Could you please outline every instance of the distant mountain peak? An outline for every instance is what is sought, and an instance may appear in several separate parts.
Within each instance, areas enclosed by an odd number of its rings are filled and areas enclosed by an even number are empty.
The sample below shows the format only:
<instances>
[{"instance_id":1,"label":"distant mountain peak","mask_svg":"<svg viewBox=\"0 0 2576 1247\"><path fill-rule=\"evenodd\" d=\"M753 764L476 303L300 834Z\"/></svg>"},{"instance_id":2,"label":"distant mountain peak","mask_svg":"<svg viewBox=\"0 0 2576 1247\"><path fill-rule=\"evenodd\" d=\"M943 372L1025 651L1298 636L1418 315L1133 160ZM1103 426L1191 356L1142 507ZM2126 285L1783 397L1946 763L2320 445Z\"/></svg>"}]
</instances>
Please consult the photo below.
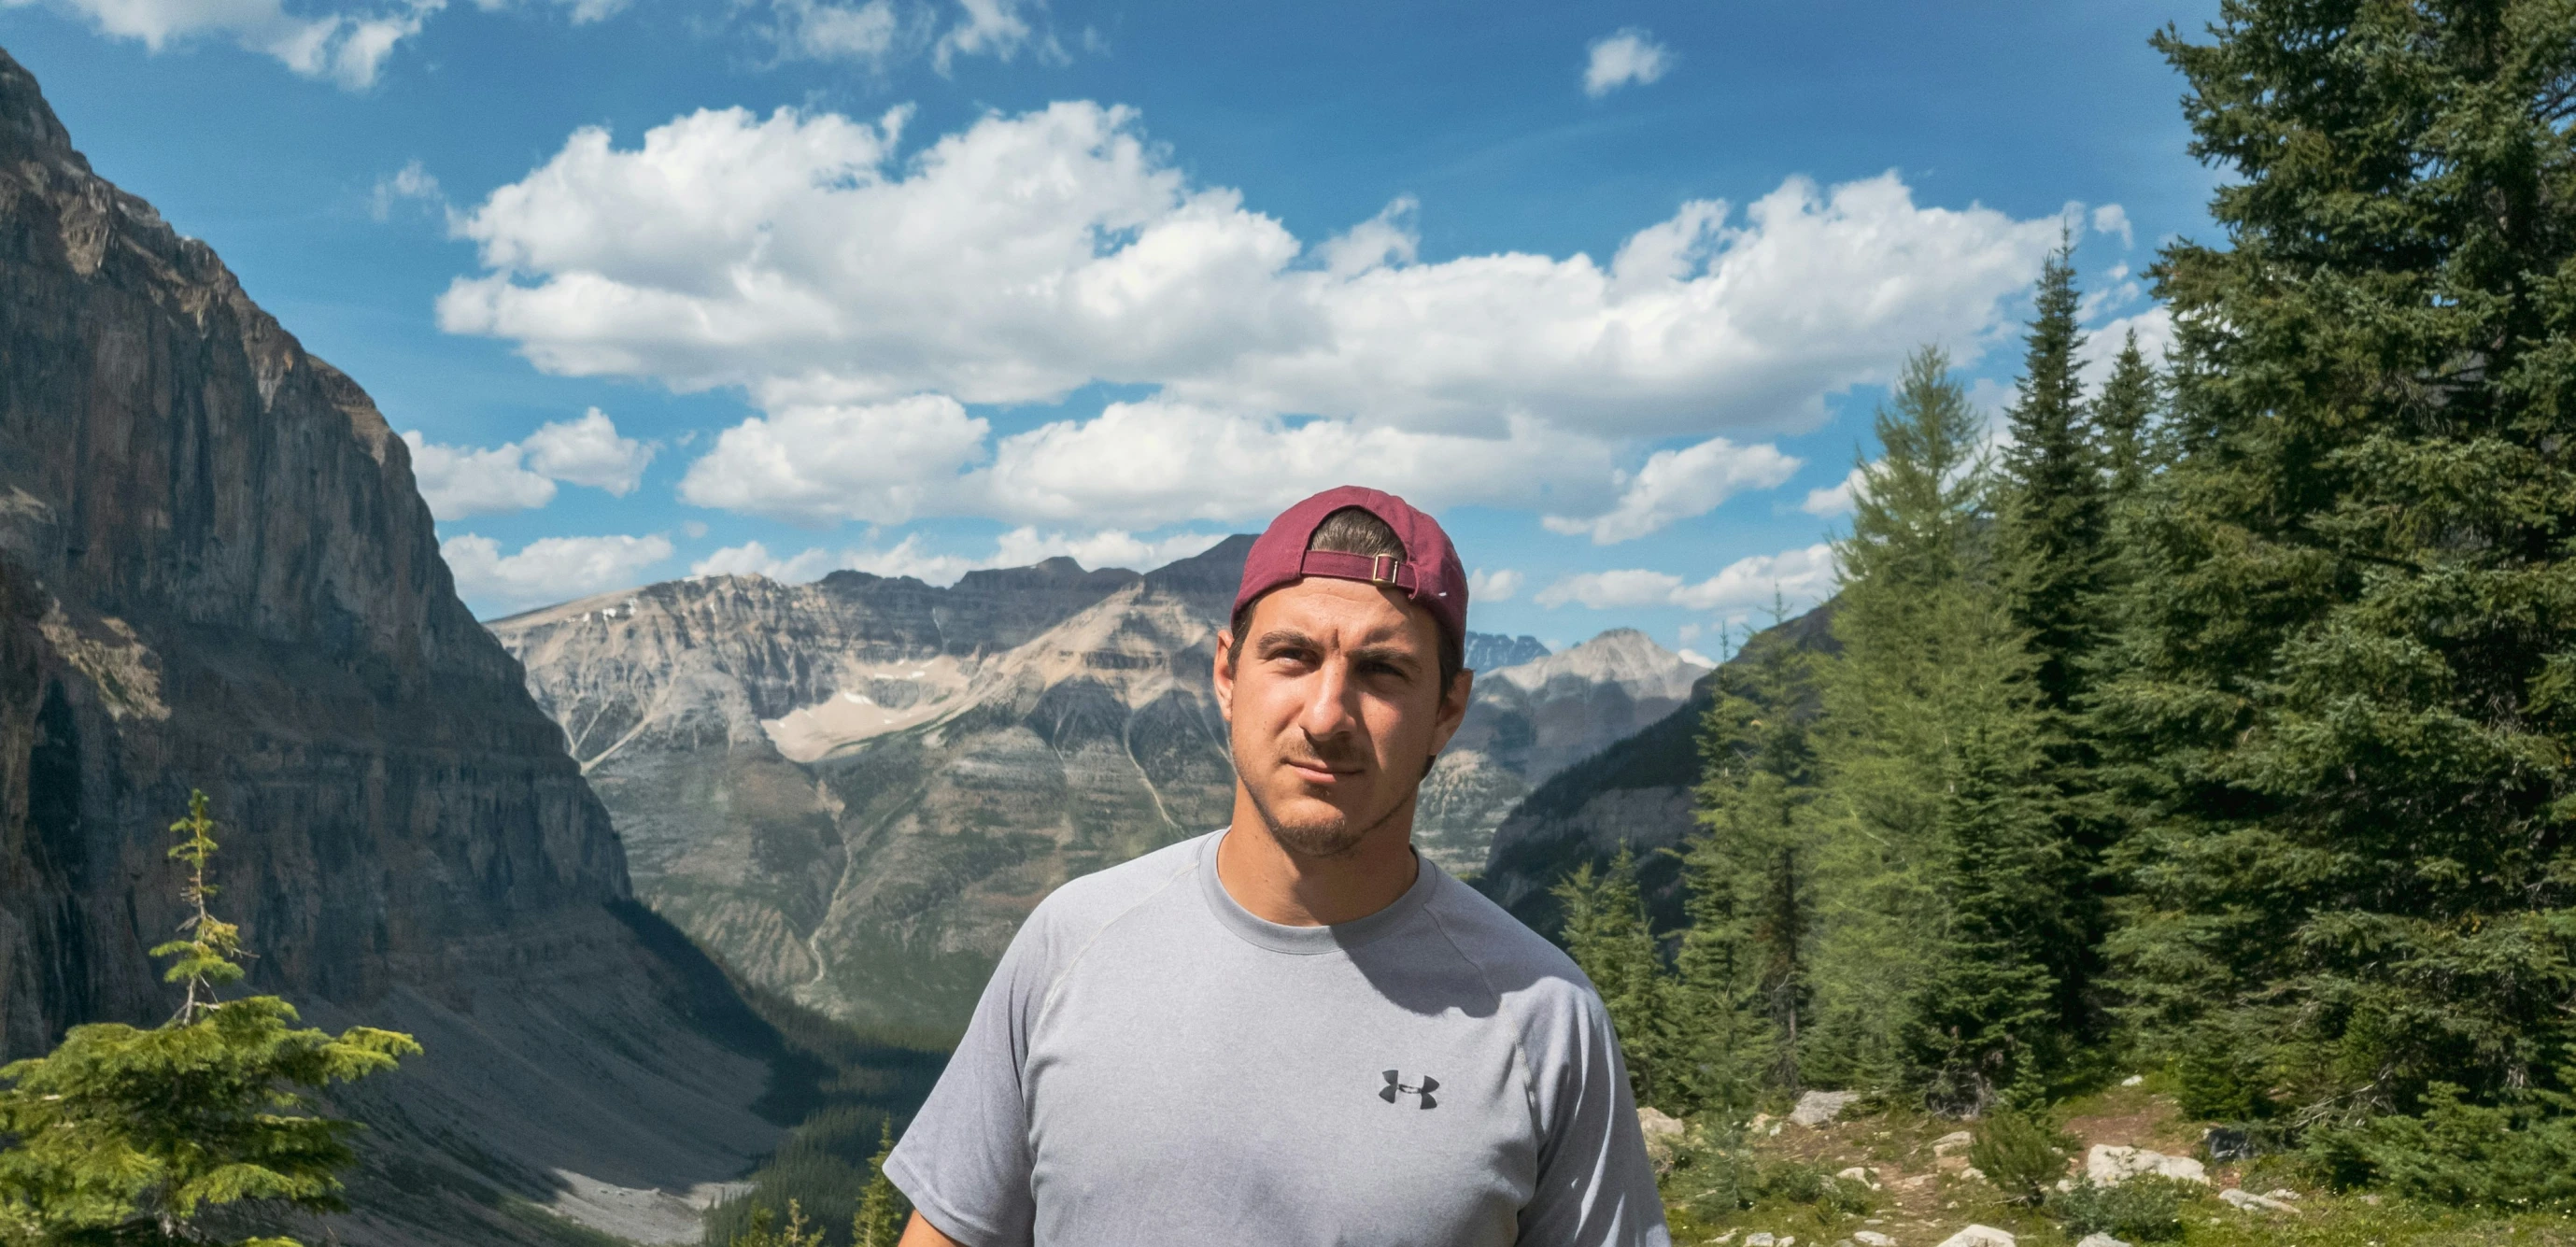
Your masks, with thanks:
<instances>
[{"instance_id":1,"label":"distant mountain peak","mask_svg":"<svg viewBox=\"0 0 2576 1247\"><path fill-rule=\"evenodd\" d=\"M1709 669L1663 647L1647 634L1631 627L1613 628L1569 649L1497 671L1493 676L1533 692L1555 679L1568 678L1590 683L1616 683L1636 694L1679 698L1688 696L1690 684Z\"/></svg>"}]
</instances>

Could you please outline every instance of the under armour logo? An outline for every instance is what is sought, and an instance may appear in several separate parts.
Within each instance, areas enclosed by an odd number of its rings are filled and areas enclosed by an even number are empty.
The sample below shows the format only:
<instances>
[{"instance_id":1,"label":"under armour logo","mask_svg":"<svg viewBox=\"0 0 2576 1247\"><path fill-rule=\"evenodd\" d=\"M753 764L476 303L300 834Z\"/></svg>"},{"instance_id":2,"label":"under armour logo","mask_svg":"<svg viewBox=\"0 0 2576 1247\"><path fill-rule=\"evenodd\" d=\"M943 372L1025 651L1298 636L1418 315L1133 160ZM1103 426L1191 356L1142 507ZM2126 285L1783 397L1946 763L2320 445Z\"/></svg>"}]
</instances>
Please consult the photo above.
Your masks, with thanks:
<instances>
[{"instance_id":1,"label":"under armour logo","mask_svg":"<svg viewBox=\"0 0 2576 1247\"><path fill-rule=\"evenodd\" d=\"M1391 1104L1396 1102L1400 1095L1414 1095L1420 1098L1419 1108L1427 1110L1436 1107L1437 1100L1431 1093L1438 1089L1439 1084L1435 1078L1425 1075L1418 1086L1403 1084L1399 1071L1390 1069L1382 1072L1386 1084L1378 1094L1381 1099Z\"/></svg>"}]
</instances>

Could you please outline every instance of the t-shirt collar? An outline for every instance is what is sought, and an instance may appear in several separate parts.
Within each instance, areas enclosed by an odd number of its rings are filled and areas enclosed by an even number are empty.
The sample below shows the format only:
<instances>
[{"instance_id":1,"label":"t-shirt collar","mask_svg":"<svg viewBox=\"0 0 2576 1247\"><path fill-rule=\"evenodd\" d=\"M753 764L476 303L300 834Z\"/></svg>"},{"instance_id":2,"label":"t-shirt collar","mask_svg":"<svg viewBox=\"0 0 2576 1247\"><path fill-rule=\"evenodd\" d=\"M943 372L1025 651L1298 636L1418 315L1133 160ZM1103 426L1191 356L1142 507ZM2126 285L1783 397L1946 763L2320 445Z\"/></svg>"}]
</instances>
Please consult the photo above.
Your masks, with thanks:
<instances>
[{"instance_id":1,"label":"t-shirt collar","mask_svg":"<svg viewBox=\"0 0 2576 1247\"><path fill-rule=\"evenodd\" d=\"M1405 894L1375 913L1345 923L1314 926L1291 926L1270 922L1247 911L1227 893L1217 874L1218 847L1230 829L1205 838L1198 866L1201 892L1211 912L1230 931L1254 946L1289 955L1311 955L1353 949L1372 941L1401 926L1427 903L1443 876L1439 866L1416 852L1417 876Z\"/></svg>"}]
</instances>

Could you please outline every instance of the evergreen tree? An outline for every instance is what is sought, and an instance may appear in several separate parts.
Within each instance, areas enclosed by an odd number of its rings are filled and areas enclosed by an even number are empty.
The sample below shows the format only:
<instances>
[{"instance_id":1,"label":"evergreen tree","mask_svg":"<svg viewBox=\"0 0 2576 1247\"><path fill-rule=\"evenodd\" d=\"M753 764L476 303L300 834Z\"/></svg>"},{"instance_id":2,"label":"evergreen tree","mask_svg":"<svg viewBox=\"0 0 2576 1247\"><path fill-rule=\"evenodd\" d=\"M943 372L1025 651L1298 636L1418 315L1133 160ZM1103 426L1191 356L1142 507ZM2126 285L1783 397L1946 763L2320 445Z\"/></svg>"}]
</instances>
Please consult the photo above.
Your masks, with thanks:
<instances>
[{"instance_id":1,"label":"evergreen tree","mask_svg":"<svg viewBox=\"0 0 2576 1247\"><path fill-rule=\"evenodd\" d=\"M1842 587L1833 621L1843 655L1824 669L1824 711L1813 732L1824 796L1817 802L1815 1030L1802 1038L1802 1058L1811 1082L1920 1085L1945 1107L1956 1107L1953 1086L1972 1087L1971 1104L1993 1097L1997 1069L2019 1077L2022 1061L1995 1056L2028 1050L2030 998L1981 997L1972 1016L1951 1007L1938 1022L1949 1043L1934 1053L1921 1036L1941 985L1962 982L1975 961L2008 954L2012 965L2046 964L2064 937L2059 895L2024 868L2050 855L2023 840L2045 821L2047 795L2035 770L2043 730L2020 632L2013 626L1992 547L1994 476L1978 448L1978 423L1939 351L1915 355L1876 422L1883 455L1860 474L1851 535L1836 545ZM2005 926L1954 923L1961 900L1987 904L2020 907L2048 922ZM2056 978L2010 979L2053 999ZM2002 857L1972 851L1987 842L2011 848Z\"/></svg>"},{"instance_id":2,"label":"evergreen tree","mask_svg":"<svg viewBox=\"0 0 2576 1247\"><path fill-rule=\"evenodd\" d=\"M1816 795L1816 759L1807 728L1818 698L1812 657L1775 632L1756 639L1715 677L1715 699L1703 722L1702 749L1708 765L1697 795L1701 830L1684 853L1685 903L1690 924L1680 939L1677 968L1684 1031L1676 1038L1678 1057L1694 1081L1694 1099L1704 1105L1743 1108L1763 1085L1794 1091L1801 1084L1797 1045L1813 993L1809 965L1814 937L1814 822L1808 810Z\"/></svg>"},{"instance_id":3,"label":"evergreen tree","mask_svg":"<svg viewBox=\"0 0 2576 1247\"><path fill-rule=\"evenodd\" d=\"M2122 503L2138 497L2149 475L2160 466L2154 421L2161 400L2159 379L2139 348L2135 331L2131 329L2094 406L2093 424L2099 444L2096 453L2102 467L2104 492L2114 514ZM2108 545L2115 552L2122 544L2115 532Z\"/></svg>"},{"instance_id":4,"label":"evergreen tree","mask_svg":"<svg viewBox=\"0 0 2576 1247\"><path fill-rule=\"evenodd\" d=\"M174 960L164 977L185 987L178 1015L154 1030L109 1023L75 1026L52 1054L0 1067L0 1134L11 1141L0 1155L0 1233L29 1244L166 1244L226 1242L200 1219L225 1204L322 1212L346 1208L337 1174L356 1159L348 1141L357 1124L317 1115L314 1091L388 1069L421 1049L408 1035L355 1026L334 1037L315 1029L294 1029L296 1010L273 996L220 1001L216 990L241 979L239 929L211 914L207 864L218 848L205 794L197 792L173 830L184 838L169 854L186 865L184 938L153 950ZM294 1239L267 1237L240 1240L248 1247L287 1247Z\"/></svg>"},{"instance_id":5,"label":"evergreen tree","mask_svg":"<svg viewBox=\"0 0 2576 1247\"><path fill-rule=\"evenodd\" d=\"M868 1161L868 1179L853 1224L853 1247L897 1247L909 1210L901 1194L884 1172L884 1165L894 1145L890 1118L881 1124L879 1147Z\"/></svg>"},{"instance_id":6,"label":"evergreen tree","mask_svg":"<svg viewBox=\"0 0 2576 1247\"><path fill-rule=\"evenodd\" d=\"M1650 929L1636 882L1633 855L1623 848L1605 872L1596 873L1587 861L1553 889L1565 913L1563 937L1569 953L1600 993L1618 1037L1636 1102L1670 1109L1683 1108L1681 1082L1668 1074L1677 1020L1670 978Z\"/></svg>"},{"instance_id":7,"label":"evergreen tree","mask_svg":"<svg viewBox=\"0 0 2576 1247\"><path fill-rule=\"evenodd\" d=\"M2044 770L2031 715L1968 725L1951 764L1951 790L1943 804L1942 828L1949 858L1947 940L1908 1013L1904 1037L1909 1059L1922 1073L1927 1103L1958 1116L1980 1116L2005 1097L2025 1098L2043 1086L2030 1078L2065 1064L2073 1034L2063 1025L2057 1002L2069 894L2064 842L2030 778Z\"/></svg>"},{"instance_id":8,"label":"evergreen tree","mask_svg":"<svg viewBox=\"0 0 2576 1247\"><path fill-rule=\"evenodd\" d=\"M2205 44L2166 31L2155 43L2185 77L2194 153L2227 173L2211 205L2225 242L2171 246L2153 273L2178 325L2171 402L2177 462L2147 485L2116 668L2100 703L2147 816L2122 855L2140 894L2117 946L2136 1020L2209 1096L2314 1125L2418 1108L2440 1081L2490 1105L2567 1092L2576 1042L2576 798L2568 741L2576 735L2576 346L2576 17L2562 0L2449 0L2391 3L2226 0Z\"/></svg>"},{"instance_id":9,"label":"evergreen tree","mask_svg":"<svg viewBox=\"0 0 2576 1247\"><path fill-rule=\"evenodd\" d=\"M2074 708L2081 691L2081 665L2094 644L2106 522L2105 487L2083 396L2077 357L2083 346L2070 242L2047 259L2036 292L2036 314L2026 337L2026 357L2017 397L2007 414L2013 439L2004 456L1999 513L2008 592L2015 621L2027 634L2043 703L2059 713Z\"/></svg>"}]
</instances>

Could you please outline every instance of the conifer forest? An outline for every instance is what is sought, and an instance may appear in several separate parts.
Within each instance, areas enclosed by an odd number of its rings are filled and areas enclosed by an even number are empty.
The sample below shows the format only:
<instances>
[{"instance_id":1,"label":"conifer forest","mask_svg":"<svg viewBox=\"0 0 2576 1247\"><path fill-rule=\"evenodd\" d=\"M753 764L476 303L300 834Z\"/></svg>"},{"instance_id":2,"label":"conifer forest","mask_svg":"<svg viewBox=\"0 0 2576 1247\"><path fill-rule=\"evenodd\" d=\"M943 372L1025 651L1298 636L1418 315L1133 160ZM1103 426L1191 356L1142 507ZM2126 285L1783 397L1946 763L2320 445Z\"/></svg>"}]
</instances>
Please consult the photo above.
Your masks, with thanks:
<instances>
[{"instance_id":1,"label":"conifer forest","mask_svg":"<svg viewBox=\"0 0 2576 1247\"><path fill-rule=\"evenodd\" d=\"M2181 76L2194 153L2221 174L2208 235L2169 244L2150 273L2178 328L2168 359L2121 342L2105 379L2086 385L2074 270L2062 253L2040 278L2004 436L1991 439L1934 345L1913 356L1875 422L1883 454L1863 465L1825 645L1758 636L1717 677L1679 929L1651 929L1628 858L1562 882L1566 941L1611 1002L1640 1102L1723 1133L1812 1089L1848 1089L1902 1111L1977 1121L1980 1148L2025 1136L2062 1173L2051 1116L2141 1070L2230 1154L2334 1188L2493 1210L2576 1206L2576 478L2570 460L2576 392L2576 7L2561 3L2320 3L2236 0L2207 34L2166 30L2154 42ZM2034 1182L2027 1203L2081 1202ZM1764 1179L1729 1170L1748 1204Z\"/></svg>"}]
</instances>

